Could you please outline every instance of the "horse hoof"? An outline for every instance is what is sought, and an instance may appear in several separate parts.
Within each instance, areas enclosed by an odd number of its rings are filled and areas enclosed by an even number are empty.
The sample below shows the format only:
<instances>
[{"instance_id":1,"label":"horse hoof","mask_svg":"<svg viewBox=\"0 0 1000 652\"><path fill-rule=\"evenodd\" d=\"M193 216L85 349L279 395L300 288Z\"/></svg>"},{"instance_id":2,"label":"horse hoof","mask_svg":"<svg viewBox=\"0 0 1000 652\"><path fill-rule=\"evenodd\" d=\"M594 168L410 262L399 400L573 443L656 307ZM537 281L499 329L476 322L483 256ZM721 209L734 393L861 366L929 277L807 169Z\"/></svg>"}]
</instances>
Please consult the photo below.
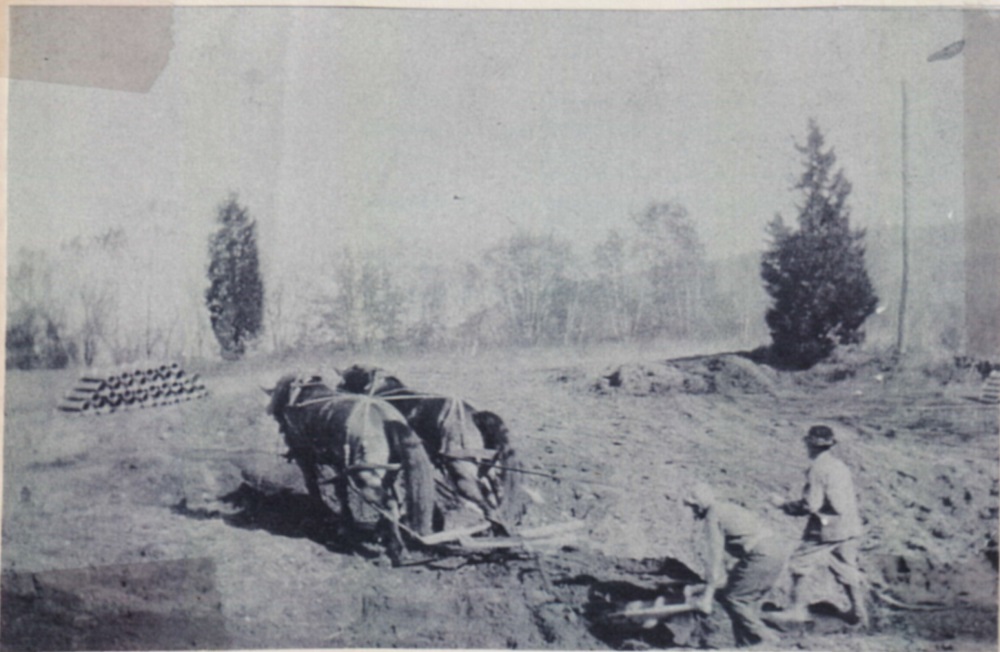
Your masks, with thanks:
<instances>
[{"instance_id":1,"label":"horse hoof","mask_svg":"<svg viewBox=\"0 0 1000 652\"><path fill-rule=\"evenodd\" d=\"M385 552L393 568L401 567L408 558L407 549L396 546L389 546Z\"/></svg>"}]
</instances>

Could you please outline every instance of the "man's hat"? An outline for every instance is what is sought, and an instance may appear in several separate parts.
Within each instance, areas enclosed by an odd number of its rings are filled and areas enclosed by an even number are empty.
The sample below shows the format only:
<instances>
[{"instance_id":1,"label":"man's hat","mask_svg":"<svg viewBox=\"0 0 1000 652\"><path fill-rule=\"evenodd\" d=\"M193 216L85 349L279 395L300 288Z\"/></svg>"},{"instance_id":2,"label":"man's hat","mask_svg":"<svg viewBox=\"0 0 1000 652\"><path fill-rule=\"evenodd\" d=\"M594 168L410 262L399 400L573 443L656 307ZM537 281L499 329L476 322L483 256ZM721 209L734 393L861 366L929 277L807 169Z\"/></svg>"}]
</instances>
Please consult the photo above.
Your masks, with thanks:
<instances>
[{"instance_id":1,"label":"man's hat","mask_svg":"<svg viewBox=\"0 0 1000 652\"><path fill-rule=\"evenodd\" d=\"M703 482L697 482L686 491L683 500L685 504L703 508L708 508L714 505L716 501L713 489L707 484Z\"/></svg>"},{"instance_id":2,"label":"man's hat","mask_svg":"<svg viewBox=\"0 0 1000 652\"><path fill-rule=\"evenodd\" d=\"M827 448L833 446L836 442L832 429L827 426L821 425L815 425L810 428L805 438L807 445L823 448Z\"/></svg>"}]
</instances>

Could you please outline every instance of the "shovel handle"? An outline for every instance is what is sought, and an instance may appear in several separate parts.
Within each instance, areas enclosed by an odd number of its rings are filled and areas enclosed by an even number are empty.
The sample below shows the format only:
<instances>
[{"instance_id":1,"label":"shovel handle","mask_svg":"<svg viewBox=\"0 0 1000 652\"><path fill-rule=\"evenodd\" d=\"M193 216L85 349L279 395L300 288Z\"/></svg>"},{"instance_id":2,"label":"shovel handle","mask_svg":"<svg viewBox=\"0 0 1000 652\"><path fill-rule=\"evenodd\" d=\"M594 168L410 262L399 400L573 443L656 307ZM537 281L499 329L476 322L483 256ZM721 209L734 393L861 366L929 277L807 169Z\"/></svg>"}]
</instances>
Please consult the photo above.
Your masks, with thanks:
<instances>
[{"instance_id":1,"label":"shovel handle","mask_svg":"<svg viewBox=\"0 0 1000 652\"><path fill-rule=\"evenodd\" d=\"M655 618L661 618L678 615L684 613L696 611L696 607L687 603L666 605L656 607L651 607L628 611L622 611L609 614L605 617L610 620L645 620Z\"/></svg>"}]
</instances>

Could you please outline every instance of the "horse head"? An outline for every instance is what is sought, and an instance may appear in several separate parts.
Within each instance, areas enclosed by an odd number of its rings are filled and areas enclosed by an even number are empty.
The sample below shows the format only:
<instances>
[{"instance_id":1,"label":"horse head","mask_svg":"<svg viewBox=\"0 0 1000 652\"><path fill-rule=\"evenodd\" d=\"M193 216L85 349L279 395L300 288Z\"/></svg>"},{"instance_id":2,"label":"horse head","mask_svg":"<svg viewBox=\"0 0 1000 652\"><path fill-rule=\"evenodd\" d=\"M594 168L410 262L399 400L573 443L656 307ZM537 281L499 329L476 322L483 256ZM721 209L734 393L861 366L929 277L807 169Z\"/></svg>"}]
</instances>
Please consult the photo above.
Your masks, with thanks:
<instances>
[{"instance_id":1,"label":"horse head","mask_svg":"<svg viewBox=\"0 0 1000 652\"><path fill-rule=\"evenodd\" d=\"M383 370L377 369L372 379L371 384L368 390L369 394L379 395L391 391L399 389L404 389L405 385L396 377L387 373Z\"/></svg>"},{"instance_id":2,"label":"horse head","mask_svg":"<svg viewBox=\"0 0 1000 652\"><path fill-rule=\"evenodd\" d=\"M404 387L403 383L397 378L391 375L383 369L375 366L356 364L341 373L342 381L337 388L350 393L376 395Z\"/></svg>"},{"instance_id":3,"label":"horse head","mask_svg":"<svg viewBox=\"0 0 1000 652\"><path fill-rule=\"evenodd\" d=\"M261 388L270 398L267 408L267 413L272 416L281 424L284 411L292 402L293 387L299 380L298 374L286 374L279 379L273 388Z\"/></svg>"},{"instance_id":4,"label":"horse head","mask_svg":"<svg viewBox=\"0 0 1000 652\"><path fill-rule=\"evenodd\" d=\"M267 413L273 416L281 424L287 408L295 405L301 401L320 395L324 396L333 392L323 382L321 376L305 376L293 373L282 376L273 388L261 388L271 398L267 407Z\"/></svg>"}]
</instances>

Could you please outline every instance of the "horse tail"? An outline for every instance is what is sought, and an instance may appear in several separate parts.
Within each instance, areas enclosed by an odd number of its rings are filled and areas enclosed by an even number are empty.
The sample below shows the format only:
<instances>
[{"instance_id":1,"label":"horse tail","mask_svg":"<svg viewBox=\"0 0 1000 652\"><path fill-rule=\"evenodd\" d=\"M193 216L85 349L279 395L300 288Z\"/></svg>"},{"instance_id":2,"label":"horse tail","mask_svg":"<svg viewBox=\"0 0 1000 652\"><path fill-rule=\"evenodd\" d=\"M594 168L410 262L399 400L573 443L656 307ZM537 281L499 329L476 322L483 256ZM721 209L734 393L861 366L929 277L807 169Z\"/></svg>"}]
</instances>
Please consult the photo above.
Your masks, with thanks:
<instances>
[{"instance_id":1,"label":"horse tail","mask_svg":"<svg viewBox=\"0 0 1000 652\"><path fill-rule=\"evenodd\" d=\"M406 517L407 525L418 534L423 535L431 533L435 500L435 489L433 469L430 459L421 441L404 421L386 421L385 426L387 434L402 467L406 509Z\"/></svg>"}]
</instances>

